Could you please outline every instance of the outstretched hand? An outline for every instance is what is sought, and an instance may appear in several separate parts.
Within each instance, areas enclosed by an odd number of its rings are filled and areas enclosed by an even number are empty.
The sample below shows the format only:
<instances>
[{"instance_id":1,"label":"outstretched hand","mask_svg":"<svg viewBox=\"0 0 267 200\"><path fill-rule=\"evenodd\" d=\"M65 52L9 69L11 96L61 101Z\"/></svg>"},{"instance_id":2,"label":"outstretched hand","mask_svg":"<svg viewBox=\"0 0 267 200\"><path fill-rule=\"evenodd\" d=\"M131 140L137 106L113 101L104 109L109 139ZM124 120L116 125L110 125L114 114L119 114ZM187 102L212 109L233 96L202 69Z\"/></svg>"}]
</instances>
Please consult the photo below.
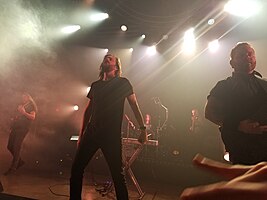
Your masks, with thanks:
<instances>
[{"instance_id":1,"label":"outstretched hand","mask_svg":"<svg viewBox=\"0 0 267 200\"><path fill-rule=\"evenodd\" d=\"M220 175L228 179L232 179L229 181L224 181L213 184L185 189L182 193L180 197L181 200L214 200L214 199L218 200L222 199L223 200L227 199L232 200L250 199L257 200L262 200L266 199L267 193L267 162L262 162L256 165L247 166L241 165L232 165L223 163L209 159L199 154L193 159L193 163L198 166L205 169Z\"/></svg>"}]
</instances>

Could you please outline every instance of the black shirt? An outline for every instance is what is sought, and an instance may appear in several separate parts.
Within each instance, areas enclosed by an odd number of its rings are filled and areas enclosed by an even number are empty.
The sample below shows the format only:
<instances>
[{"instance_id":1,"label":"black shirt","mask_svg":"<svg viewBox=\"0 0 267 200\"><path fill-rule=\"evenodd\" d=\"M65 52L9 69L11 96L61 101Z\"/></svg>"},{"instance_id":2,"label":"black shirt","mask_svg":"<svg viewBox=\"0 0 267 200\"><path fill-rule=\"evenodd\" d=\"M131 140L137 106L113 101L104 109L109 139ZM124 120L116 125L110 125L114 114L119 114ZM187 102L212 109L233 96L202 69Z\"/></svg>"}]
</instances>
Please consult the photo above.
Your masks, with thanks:
<instances>
[{"instance_id":1,"label":"black shirt","mask_svg":"<svg viewBox=\"0 0 267 200\"><path fill-rule=\"evenodd\" d=\"M91 88L87 96L91 100L90 103L92 107L92 114L90 120L90 125L94 127L97 132L106 133L116 133L121 132L121 127L123 116L125 98L130 95L133 94L133 90L132 86L128 80L128 79L120 77L116 77L112 79L107 81L99 80L91 84Z\"/></svg>"},{"instance_id":2,"label":"black shirt","mask_svg":"<svg viewBox=\"0 0 267 200\"><path fill-rule=\"evenodd\" d=\"M14 121L11 128L21 129L28 130L30 127L32 120L28 119L27 117L23 115L18 111L17 110L17 115L15 116ZM27 113L31 113L32 111L36 111L34 106L33 103L30 102L24 106L25 110Z\"/></svg>"},{"instance_id":3,"label":"black shirt","mask_svg":"<svg viewBox=\"0 0 267 200\"><path fill-rule=\"evenodd\" d=\"M248 75L246 74L233 73L233 75L225 80L219 81L211 91L209 96L212 96L219 100L223 105L223 113L224 117L223 124L221 128L222 137L226 150L229 151L231 160L235 164L254 164L261 161L267 161L267 133L259 134L251 134L238 131L238 126L240 121L250 119L261 123L262 125L267 123L266 121L267 117L267 95L264 86L267 82L258 78L253 74Z\"/></svg>"}]
</instances>

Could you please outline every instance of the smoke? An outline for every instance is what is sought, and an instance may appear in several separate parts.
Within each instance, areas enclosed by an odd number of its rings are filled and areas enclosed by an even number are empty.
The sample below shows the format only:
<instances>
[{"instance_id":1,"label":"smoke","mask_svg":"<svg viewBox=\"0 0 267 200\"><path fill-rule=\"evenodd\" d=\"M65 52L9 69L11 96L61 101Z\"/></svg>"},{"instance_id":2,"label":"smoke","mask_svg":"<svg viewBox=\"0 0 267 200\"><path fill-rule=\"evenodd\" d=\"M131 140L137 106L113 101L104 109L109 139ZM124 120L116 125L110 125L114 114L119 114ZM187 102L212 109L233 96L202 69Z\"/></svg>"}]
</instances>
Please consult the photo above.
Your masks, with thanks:
<instances>
[{"instance_id":1,"label":"smoke","mask_svg":"<svg viewBox=\"0 0 267 200\"><path fill-rule=\"evenodd\" d=\"M16 110L16 106L21 102L21 93L25 91L31 94L37 103L39 111L38 116L39 120L43 120L46 117L52 117L48 114L53 112L53 108L49 108L53 102L60 102L64 96L60 97L60 89L65 83L66 79L70 79L70 75L62 70L67 66L66 62L58 55L62 50L60 42L53 36L53 32L60 23L64 20L65 7L58 7L48 3L48 1L34 0L35 1L11 0L6 1L1 0L0 9L0 53L1 57L0 66L0 86L1 94L0 107L1 111L0 116L0 124L1 132L9 132L10 119L14 114ZM43 127L41 123L41 127L38 132L54 134L54 126ZM51 10L49 6L53 7Z\"/></svg>"},{"instance_id":2,"label":"smoke","mask_svg":"<svg viewBox=\"0 0 267 200\"><path fill-rule=\"evenodd\" d=\"M0 41L0 47L1 61L0 65L1 73L5 67L9 60L11 60L14 55L14 51L24 45L36 47L40 47L44 48L40 40L42 27L39 17L33 10L25 9L22 5L22 1L16 0L10 0L8 1L1 1L0 8L0 32L1 36Z\"/></svg>"}]
</instances>

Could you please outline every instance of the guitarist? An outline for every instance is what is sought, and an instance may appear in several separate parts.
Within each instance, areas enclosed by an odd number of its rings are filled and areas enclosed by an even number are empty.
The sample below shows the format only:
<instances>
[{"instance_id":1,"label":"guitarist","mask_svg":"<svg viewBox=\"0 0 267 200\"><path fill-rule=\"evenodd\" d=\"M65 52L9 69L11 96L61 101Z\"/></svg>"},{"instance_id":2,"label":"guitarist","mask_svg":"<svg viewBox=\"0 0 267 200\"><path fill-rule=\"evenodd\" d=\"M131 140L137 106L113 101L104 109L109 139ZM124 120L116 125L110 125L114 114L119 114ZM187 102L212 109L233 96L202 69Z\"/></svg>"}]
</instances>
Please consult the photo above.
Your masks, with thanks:
<instances>
[{"instance_id":1,"label":"guitarist","mask_svg":"<svg viewBox=\"0 0 267 200\"><path fill-rule=\"evenodd\" d=\"M248 165L255 164L261 161L267 161L267 109L263 109L267 101L267 82L259 77L259 73L255 71L256 61L255 51L249 43L241 42L236 45L232 50L230 56L230 64L233 69L232 76L218 82L214 88L210 91L205 108L205 117L212 122L220 126L221 136L225 146L225 150L229 152L230 160L233 164L243 164Z\"/></svg>"},{"instance_id":2,"label":"guitarist","mask_svg":"<svg viewBox=\"0 0 267 200\"><path fill-rule=\"evenodd\" d=\"M30 128L32 121L35 120L37 109L37 108L36 104L31 96L27 93L23 93L22 96L22 100L20 104L17 108L17 115L11 120L13 121L10 129L10 133L7 147L13 157L12 163L9 169L3 174L7 175L14 172L20 167L24 165L24 161L21 159L20 154L22 143Z\"/></svg>"}]
</instances>

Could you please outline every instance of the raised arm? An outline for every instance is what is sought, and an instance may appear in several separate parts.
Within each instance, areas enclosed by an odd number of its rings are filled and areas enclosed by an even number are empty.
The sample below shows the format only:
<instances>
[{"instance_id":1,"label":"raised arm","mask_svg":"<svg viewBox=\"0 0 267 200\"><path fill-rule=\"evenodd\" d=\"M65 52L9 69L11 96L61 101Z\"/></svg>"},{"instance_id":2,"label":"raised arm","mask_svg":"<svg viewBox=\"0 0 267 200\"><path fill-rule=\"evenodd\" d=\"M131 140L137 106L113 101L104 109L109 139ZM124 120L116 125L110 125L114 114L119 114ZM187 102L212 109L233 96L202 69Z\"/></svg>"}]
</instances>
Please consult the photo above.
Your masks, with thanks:
<instances>
[{"instance_id":1,"label":"raised arm","mask_svg":"<svg viewBox=\"0 0 267 200\"><path fill-rule=\"evenodd\" d=\"M36 112L34 111L29 112L31 113L26 112L26 111L23 105L19 105L21 106L18 106L18 111L28 119L30 120L34 120L36 116Z\"/></svg>"}]
</instances>

